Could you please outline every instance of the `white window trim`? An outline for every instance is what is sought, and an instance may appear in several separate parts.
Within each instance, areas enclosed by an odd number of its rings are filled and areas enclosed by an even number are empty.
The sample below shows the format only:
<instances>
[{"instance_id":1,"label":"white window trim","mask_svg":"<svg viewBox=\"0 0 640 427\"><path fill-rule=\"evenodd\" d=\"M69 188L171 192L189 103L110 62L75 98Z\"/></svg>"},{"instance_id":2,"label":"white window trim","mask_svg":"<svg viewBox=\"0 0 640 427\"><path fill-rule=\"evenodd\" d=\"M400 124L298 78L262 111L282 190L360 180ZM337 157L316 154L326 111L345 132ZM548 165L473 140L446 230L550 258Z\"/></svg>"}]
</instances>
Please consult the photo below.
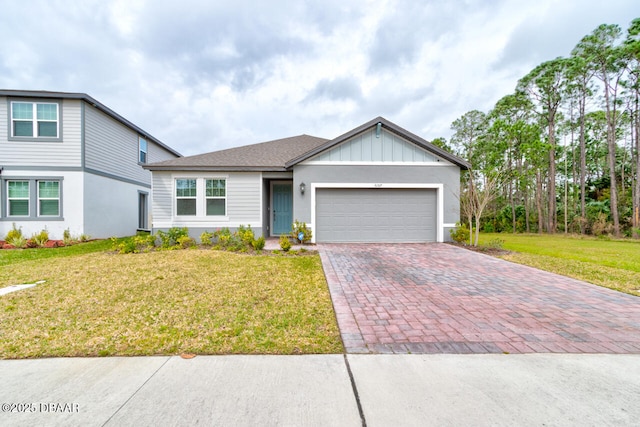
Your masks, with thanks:
<instances>
[{"instance_id":1,"label":"white window trim","mask_svg":"<svg viewBox=\"0 0 640 427\"><path fill-rule=\"evenodd\" d=\"M211 177L203 177L204 183L204 195L205 201L204 212L205 216L212 218L222 218L227 217L227 178ZM206 196L206 181L213 180L224 181L225 187L224 186L225 192L225 197L217 196ZM220 200L220 199L224 200L224 208L225 215L208 215L206 211L206 203L208 199L216 200Z\"/></svg>"},{"instance_id":2,"label":"white window trim","mask_svg":"<svg viewBox=\"0 0 640 427\"><path fill-rule=\"evenodd\" d=\"M198 193L199 195L198 186L198 179L193 177L178 177L174 179L174 187L173 194L175 202L174 205L174 216L181 218L190 218L198 216ZM196 192L196 196L190 196L186 197L177 195L177 188L178 190L177 181L180 180L191 180L195 181L196 187L195 185ZM196 204L195 214L191 215L184 215L178 214L178 200L195 200Z\"/></svg>"},{"instance_id":3,"label":"white window trim","mask_svg":"<svg viewBox=\"0 0 640 427\"><path fill-rule=\"evenodd\" d=\"M312 243L316 243L316 190L319 188L360 188L364 189L371 188L404 189L435 189L437 202L436 214L437 218L436 221L437 225L436 232L436 242L444 242L444 230L445 226L443 221L444 215L444 199L443 195L444 185L438 183L434 184L412 183L311 183L311 223L306 225L312 230Z\"/></svg>"},{"instance_id":4,"label":"white window trim","mask_svg":"<svg viewBox=\"0 0 640 427\"><path fill-rule=\"evenodd\" d=\"M221 227L226 226L230 227L228 209L229 179L229 175L199 175L181 174L179 175L172 175L173 182L172 195L172 226L184 226L195 227L204 226ZM216 179L225 180L225 216L206 215L206 180ZM196 215L177 215L177 179L187 179L196 180ZM159 226L154 223L154 228Z\"/></svg>"},{"instance_id":5,"label":"white window trim","mask_svg":"<svg viewBox=\"0 0 640 427\"><path fill-rule=\"evenodd\" d=\"M59 180L40 179L42 180L36 180L36 190L37 196L36 194L37 210L37 216L43 218L56 218L60 216L61 208L61 185ZM58 198L50 198L40 197L40 182L58 182ZM55 215L45 215L41 214L40 209L40 200L58 200L58 213Z\"/></svg>"},{"instance_id":6,"label":"white window trim","mask_svg":"<svg viewBox=\"0 0 640 427\"><path fill-rule=\"evenodd\" d=\"M45 140L49 139L56 140L60 139L60 105L56 102L43 102L27 100L22 101L20 100L10 101L11 106L9 115L10 123L10 132L11 138L22 139L28 139ZM13 114L13 110L14 104L32 104L32 119L14 119ZM57 120L46 120L45 119L39 120L37 116L37 105L54 105L56 109ZM18 136L14 134L15 131L14 122L26 122L30 121L32 124L32 136ZM38 122L56 123L56 136L38 136Z\"/></svg>"},{"instance_id":7,"label":"white window trim","mask_svg":"<svg viewBox=\"0 0 640 427\"><path fill-rule=\"evenodd\" d=\"M30 217L31 211L31 184L30 180L22 179L12 179L6 181L6 192L7 196L6 198L7 202L6 209L6 218L26 218ZM26 182L28 186L28 194L26 198L22 198L10 197L9 187L12 182ZM27 215L11 215L11 211L10 206L12 200L27 200Z\"/></svg>"}]
</instances>

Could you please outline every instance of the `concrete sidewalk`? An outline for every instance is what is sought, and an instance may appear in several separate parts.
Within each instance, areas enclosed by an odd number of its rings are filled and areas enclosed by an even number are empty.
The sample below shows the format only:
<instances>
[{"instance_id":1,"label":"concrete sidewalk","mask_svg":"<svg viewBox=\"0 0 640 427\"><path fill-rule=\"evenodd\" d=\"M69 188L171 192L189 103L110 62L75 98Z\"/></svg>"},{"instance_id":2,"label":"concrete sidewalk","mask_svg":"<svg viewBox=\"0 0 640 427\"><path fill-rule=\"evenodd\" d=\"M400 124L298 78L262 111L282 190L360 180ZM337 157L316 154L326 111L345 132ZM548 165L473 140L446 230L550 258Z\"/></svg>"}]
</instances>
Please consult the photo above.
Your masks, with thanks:
<instances>
[{"instance_id":1,"label":"concrete sidewalk","mask_svg":"<svg viewBox=\"0 0 640 427\"><path fill-rule=\"evenodd\" d=\"M170 426L193 425L272 426L358 426L364 423L368 426L551 425L608 425L615 426L636 425L640 417L640 355L548 354L502 355L347 355L267 356L198 356L192 359L176 357L102 358L72 358L0 361L0 401L2 405L1 426Z\"/></svg>"}]
</instances>

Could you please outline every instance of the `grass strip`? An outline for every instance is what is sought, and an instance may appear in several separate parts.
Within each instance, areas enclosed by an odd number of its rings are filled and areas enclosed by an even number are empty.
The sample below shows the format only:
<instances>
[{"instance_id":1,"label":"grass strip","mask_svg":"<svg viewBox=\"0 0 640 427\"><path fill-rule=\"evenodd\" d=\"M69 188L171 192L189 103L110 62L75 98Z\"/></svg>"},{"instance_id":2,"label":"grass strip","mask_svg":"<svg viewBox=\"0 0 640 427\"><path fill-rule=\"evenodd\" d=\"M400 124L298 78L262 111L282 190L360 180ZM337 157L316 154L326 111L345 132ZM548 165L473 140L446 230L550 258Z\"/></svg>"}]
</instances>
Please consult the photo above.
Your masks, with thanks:
<instances>
[{"instance_id":1,"label":"grass strip","mask_svg":"<svg viewBox=\"0 0 640 427\"><path fill-rule=\"evenodd\" d=\"M492 233L490 234L481 234L480 244L485 245L492 241L501 240L505 249L513 252L499 257L507 260L549 271L634 295L640 295L640 241L626 239L620 240L558 234L554 235Z\"/></svg>"}]
</instances>

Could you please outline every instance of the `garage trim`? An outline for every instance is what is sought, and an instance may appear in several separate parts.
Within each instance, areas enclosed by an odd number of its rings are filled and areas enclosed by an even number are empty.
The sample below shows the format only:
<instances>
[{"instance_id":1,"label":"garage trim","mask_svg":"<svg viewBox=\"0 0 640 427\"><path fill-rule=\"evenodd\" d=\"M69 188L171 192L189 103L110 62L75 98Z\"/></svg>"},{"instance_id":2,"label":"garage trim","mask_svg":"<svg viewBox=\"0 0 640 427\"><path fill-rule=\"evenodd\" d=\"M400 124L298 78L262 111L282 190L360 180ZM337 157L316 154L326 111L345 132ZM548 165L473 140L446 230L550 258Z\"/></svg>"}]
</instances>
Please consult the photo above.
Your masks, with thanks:
<instances>
[{"instance_id":1,"label":"garage trim","mask_svg":"<svg viewBox=\"0 0 640 427\"><path fill-rule=\"evenodd\" d=\"M443 184L407 183L311 183L311 189L310 193L311 199L311 223L306 225L312 230L312 243L316 243L316 190L319 188L334 188L355 189L359 188L366 189L376 189L380 188L391 189L435 189L437 202L436 213L436 242L443 242L444 230L445 225L443 222L444 215Z\"/></svg>"}]
</instances>

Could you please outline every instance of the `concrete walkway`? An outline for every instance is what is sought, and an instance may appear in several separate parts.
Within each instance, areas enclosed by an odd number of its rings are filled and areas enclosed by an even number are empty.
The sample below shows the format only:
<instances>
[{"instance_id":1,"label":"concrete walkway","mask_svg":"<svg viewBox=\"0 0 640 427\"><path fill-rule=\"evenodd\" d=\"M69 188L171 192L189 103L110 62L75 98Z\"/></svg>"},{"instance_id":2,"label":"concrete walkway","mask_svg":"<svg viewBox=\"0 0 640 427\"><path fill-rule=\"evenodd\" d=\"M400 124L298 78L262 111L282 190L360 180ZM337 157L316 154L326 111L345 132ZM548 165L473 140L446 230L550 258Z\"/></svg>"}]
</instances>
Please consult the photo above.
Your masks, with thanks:
<instances>
[{"instance_id":1,"label":"concrete walkway","mask_svg":"<svg viewBox=\"0 0 640 427\"><path fill-rule=\"evenodd\" d=\"M192 359L176 357L102 358L69 358L26 360L0 360L0 404L0 426L151 426L215 425L234 426L503 426L524 425L581 426L632 426L640 419L640 355L563 355L541 354L515 355L346 355L270 356L198 356Z\"/></svg>"},{"instance_id":2,"label":"concrete walkway","mask_svg":"<svg viewBox=\"0 0 640 427\"><path fill-rule=\"evenodd\" d=\"M634 353L640 353L640 298L569 278L509 262L446 244L322 244L318 245L344 344L348 353Z\"/></svg>"}]
</instances>

